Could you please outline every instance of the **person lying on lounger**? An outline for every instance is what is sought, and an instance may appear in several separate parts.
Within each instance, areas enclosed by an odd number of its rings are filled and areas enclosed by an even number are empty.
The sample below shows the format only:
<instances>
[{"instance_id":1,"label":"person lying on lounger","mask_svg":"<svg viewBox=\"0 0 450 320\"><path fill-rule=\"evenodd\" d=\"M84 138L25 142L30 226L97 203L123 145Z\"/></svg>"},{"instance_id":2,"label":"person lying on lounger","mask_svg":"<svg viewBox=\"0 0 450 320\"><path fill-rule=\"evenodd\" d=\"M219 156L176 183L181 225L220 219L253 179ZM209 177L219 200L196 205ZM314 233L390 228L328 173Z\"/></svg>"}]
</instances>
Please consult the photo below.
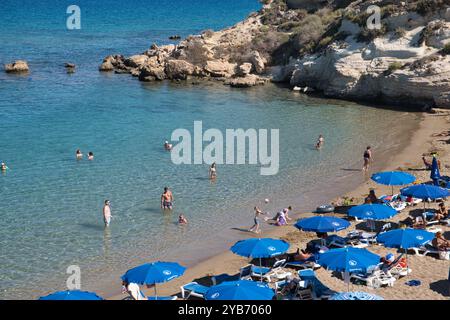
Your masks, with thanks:
<instances>
[{"instance_id":1,"label":"person lying on lounger","mask_svg":"<svg viewBox=\"0 0 450 320\"><path fill-rule=\"evenodd\" d=\"M440 202L442 203L439 203L439 207L435 214L433 218L433 220L437 221L446 219L448 216L448 211L446 207L444 202Z\"/></svg>"},{"instance_id":2,"label":"person lying on lounger","mask_svg":"<svg viewBox=\"0 0 450 320\"><path fill-rule=\"evenodd\" d=\"M307 249L305 250L300 250L298 247L297 250L293 257L293 260L296 261L305 261L311 257L312 255Z\"/></svg>"},{"instance_id":3,"label":"person lying on lounger","mask_svg":"<svg viewBox=\"0 0 450 320\"><path fill-rule=\"evenodd\" d=\"M413 224L413 228L416 229L426 229L426 223L422 216L417 216Z\"/></svg>"}]
</instances>

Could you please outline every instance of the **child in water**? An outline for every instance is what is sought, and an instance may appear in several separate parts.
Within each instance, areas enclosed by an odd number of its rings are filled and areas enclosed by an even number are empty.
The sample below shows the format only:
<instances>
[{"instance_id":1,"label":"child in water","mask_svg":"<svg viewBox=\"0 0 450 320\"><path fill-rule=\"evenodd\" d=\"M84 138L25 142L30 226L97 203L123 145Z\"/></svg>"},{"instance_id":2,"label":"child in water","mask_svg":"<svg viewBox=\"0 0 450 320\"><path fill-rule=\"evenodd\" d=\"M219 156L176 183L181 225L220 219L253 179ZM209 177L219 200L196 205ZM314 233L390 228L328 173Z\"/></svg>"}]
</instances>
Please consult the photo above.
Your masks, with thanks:
<instances>
[{"instance_id":1,"label":"child in water","mask_svg":"<svg viewBox=\"0 0 450 320\"><path fill-rule=\"evenodd\" d=\"M187 224L188 221L187 220L184 216L183 214L180 214L178 219L178 223L181 224Z\"/></svg>"}]
</instances>

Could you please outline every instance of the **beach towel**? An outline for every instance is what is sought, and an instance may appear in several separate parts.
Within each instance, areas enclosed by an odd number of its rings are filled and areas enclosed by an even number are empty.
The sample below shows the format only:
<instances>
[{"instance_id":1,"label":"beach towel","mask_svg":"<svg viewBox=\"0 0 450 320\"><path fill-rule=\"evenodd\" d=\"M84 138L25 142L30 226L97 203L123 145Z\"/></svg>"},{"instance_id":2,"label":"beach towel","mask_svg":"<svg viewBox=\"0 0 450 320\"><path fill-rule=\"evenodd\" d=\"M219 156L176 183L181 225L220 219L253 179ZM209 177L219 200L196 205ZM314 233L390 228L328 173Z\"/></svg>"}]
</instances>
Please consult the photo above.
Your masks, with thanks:
<instances>
[{"instance_id":1,"label":"beach towel","mask_svg":"<svg viewBox=\"0 0 450 320\"><path fill-rule=\"evenodd\" d=\"M419 280L409 280L411 281L407 281L405 284L409 286L419 286L421 285L421 281Z\"/></svg>"}]
</instances>

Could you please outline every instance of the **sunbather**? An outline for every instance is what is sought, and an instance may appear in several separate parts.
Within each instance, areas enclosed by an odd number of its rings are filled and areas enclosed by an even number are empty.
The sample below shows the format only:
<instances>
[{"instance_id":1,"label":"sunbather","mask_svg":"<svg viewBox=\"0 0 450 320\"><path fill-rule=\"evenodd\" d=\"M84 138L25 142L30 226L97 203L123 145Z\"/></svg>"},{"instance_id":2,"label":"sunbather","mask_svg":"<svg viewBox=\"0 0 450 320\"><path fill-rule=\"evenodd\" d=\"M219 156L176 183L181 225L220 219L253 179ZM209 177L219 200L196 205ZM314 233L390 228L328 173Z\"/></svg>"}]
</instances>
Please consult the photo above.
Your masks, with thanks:
<instances>
[{"instance_id":1,"label":"sunbather","mask_svg":"<svg viewBox=\"0 0 450 320\"><path fill-rule=\"evenodd\" d=\"M422 156L422 159L425 166L426 170L431 170L431 168L432 164L424 157L426 156Z\"/></svg>"},{"instance_id":2,"label":"sunbather","mask_svg":"<svg viewBox=\"0 0 450 320\"><path fill-rule=\"evenodd\" d=\"M448 211L446 207L444 202L441 202L439 205L439 207L434 216L432 220L433 220L437 221L446 219L448 216Z\"/></svg>"},{"instance_id":3,"label":"sunbather","mask_svg":"<svg viewBox=\"0 0 450 320\"><path fill-rule=\"evenodd\" d=\"M305 261L311 257L312 255L313 254L307 251L309 250L300 250L298 247L297 250L293 257L293 260L296 261Z\"/></svg>"},{"instance_id":4,"label":"sunbather","mask_svg":"<svg viewBox=\"0 0 450 320\"><path fill-rule=\"evenodd\" d=\"M417 216L413 224L413 228L416 229L426 229L426 223L422 216Z\"/></svg>"},{"instance_id":5,"label":"sunbather","mask_svg":"<svg viewBox=\"0 0 450 320\"><path fill-rule=\"evenodd\" d=\"M294 294L296 289L297 288L300 281L300 279L299 278L295 278L291 275L290 275L286 277L286 283L281 291L282 296L283 295Z\"/></svg>"},{"instance_id":6,"label":"sunbather","mask_svg":"<svg viewBox=\"0 0 450 320\"><path fill-rule=\"evenodd\" d=\"M432 245L439 251L446 251L450 250L450 241L446 240L443 236L441 232L436 232L435 237L432 241Z\"/></svg>"},{"instance_id":7,"label":"sunbather","mask_svg":"<svg viewBox=\"0 0 450 320\"><path fill-rule=\"evenodd\" d=\"M365 204L372 204L381 203L382 201L378 199L379 198L375 195L375 191L374 189L370 189L368 196L365 199Z\"/></svg>"}]
</instances>

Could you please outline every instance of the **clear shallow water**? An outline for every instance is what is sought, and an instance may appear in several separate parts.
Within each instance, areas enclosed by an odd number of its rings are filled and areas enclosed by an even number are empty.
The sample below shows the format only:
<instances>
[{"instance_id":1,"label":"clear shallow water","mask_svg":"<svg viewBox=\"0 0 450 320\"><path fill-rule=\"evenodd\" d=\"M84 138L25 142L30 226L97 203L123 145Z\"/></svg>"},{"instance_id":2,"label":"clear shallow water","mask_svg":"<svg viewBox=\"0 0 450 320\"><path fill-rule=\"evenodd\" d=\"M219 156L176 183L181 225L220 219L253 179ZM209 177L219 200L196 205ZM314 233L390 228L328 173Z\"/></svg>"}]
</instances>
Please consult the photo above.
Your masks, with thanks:
<instances>
[{"instance_id":1,"label":"clear shallow water","mask_svg":"<svg viewBox=\"0 0 450 320\"><path fill-rule=\"evenodd\" d=\"M174 34L186 35L210 28L216 29L233 24L258 8L256 1L200 1L196 4L179 1L129 1L125 4L113 1L78 1L84 18L83 7L88 13L80 31L65 31L65 9L70 2L7 1L0 9L0 64L20 57L29 61L32 72L24 77L0 73L0 160L6 161L12 171L0 177L0 298L32 298L65 287L66 267L75 264L82 268L82 289L104 292L125 271L136 264L157 259L169 259L191 264L228 246L236 238L247 236L230 228L247 227L252 223L252 207L270 197L271 203L264 208L272 212L289 204L297 208L309 208L335 190L345 188L341 182L355 174L351 169L360 168L362 152L367 144L373 145L377 153L392 152L400 147L406 132L418 122L415 115L363 106L357 104L310 98L271 85L247 90L233 89L213 82L197 85L168 83L143 84L126 75L100 74L97 68L103 57L114 52L129 54L144 51L152 42L167 43L167 36ZM207 165L173 165L161 145L177 127L192 130L194 120L203 120L203 128L276 128L280 129L280 170L277 176L260 176L258 166L218 166L218 181L213 185L207 180ZM174 212L163 214L159 208L159 197L165 184L172 188L176 199ZM110 230L104 230L101 215L102 202L107 198L112 202L113 221ZM95 152L95 161L74 161L74 151ZM326 146L320 153L313 148L319 133L325 134ZM180 227L174 222L181 211L191 220L187 227ZM77 72L68 76L62 66L66 60L77 64ZM362 179L359 175L351 179L355 183Z\"/></svg>"}]
</instances>

